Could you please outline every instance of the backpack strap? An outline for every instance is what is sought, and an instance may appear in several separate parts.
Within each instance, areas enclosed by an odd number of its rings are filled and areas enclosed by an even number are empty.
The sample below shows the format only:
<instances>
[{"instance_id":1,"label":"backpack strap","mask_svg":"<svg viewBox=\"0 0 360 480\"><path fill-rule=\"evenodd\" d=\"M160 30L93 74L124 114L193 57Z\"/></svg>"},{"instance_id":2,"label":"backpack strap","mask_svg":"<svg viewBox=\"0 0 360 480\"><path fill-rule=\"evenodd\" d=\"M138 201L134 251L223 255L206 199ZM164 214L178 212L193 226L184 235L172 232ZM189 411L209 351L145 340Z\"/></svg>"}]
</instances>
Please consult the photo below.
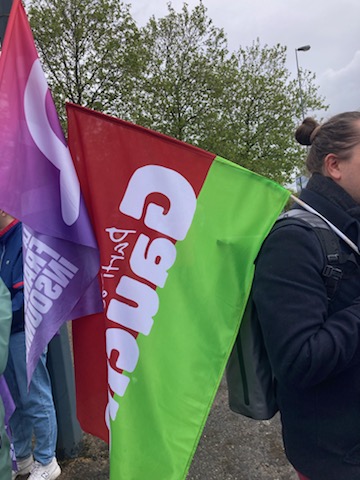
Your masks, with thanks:
<instances>
[{"instance_id":1,"label":"backpack strap","mask_svg":"<svg viewBox=\"0 0 360 480\"><path fill-rule=\"evenodd\" d=\"M329 301L333 300L339 285L341 279L343 278L344 266L352 255L348 255L343 252L340 246L339 238L331 229L327 223L318 216L305 210L299 209L292 209L280 215L273 230L285 225L305 225L313 229L317 236L322 247L325 259L325 265L322 274L327 292L327 296Z\"/></svg>"}]
</instances>

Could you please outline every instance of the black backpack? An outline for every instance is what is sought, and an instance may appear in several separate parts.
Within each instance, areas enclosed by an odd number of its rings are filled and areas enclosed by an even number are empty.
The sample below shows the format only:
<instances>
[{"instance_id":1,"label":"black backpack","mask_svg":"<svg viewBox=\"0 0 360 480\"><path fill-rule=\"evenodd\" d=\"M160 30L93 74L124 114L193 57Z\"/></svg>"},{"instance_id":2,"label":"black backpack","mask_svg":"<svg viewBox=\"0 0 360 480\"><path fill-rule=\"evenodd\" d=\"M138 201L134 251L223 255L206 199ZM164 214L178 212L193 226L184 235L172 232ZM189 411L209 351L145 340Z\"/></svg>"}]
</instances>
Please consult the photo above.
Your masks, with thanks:
<instances>
[{"instance_id":1,"label":"black backpack","mask_svg":"<svg viewBox=\"0 0 360 480\"><path fill-rule=\"evenodd\" d=\"M262 333L253 302L250 294L235 343L226 368L226 378L228 387L229 405L231 410L242 415L258 420L266 420L272 418L278 410L275 397L274 378L265 347ZM312 228L320 241L326 261L324 269L322 273L329 301L333 300L343 274L345 264L353 254L348 255L343 253L340 247L339 239L327 223L318 216L305 210L293 209L281 215L274 226L272 231L287 225L300 225L307 228Z\"/></svg>"}]
</instances>

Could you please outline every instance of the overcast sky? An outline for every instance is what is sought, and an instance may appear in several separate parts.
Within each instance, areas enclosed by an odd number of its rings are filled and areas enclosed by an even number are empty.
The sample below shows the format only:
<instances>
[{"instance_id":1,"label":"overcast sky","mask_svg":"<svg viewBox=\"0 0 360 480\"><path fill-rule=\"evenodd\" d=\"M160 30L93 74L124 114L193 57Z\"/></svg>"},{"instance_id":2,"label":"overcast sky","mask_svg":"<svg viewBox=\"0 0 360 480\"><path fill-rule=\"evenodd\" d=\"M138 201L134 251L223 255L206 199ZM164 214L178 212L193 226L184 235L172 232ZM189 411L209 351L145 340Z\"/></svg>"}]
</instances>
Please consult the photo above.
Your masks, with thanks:
<instances>
[{"instance_id":1,"label":"overcast sky","mask_svg":"<svg viewBox=\"0 0 360 480\"><path fill-rule=\"evenodd\" d=\"M317 83L320 87L320 92L325 98L330 107L327 112L318 112L318 116L328 117L334 114L349 110L360 110L360 0L202 0L208 11L208 15L217 27L222 27L227 35L230 51L236 50L240 46L248 46L258 37L262 45L272 46L278 43L288 47L288 69L297 77L295 49L304 45L311 45L311 50L298 53L299 66L315 73ZM152 14L157 18L167 14L167 0L134 0L126 2L132 4L132 14L139 25L144 25ZM184 1L172 0L172 4L176 11L180 11ZM198 0L186 0L191 9L199 3Z\"/></svg>"}]
</instances>

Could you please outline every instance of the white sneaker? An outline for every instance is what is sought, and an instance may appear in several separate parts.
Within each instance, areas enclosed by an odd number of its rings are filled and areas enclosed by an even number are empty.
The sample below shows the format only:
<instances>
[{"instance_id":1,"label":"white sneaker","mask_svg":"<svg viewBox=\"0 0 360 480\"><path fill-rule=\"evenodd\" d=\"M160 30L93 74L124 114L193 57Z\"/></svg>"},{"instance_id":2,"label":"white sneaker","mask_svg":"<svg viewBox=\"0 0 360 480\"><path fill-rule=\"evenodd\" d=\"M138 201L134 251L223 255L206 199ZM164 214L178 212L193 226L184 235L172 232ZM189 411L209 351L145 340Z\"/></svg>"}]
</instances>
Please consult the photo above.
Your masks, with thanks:
<instances>
[{"instance_id":1,"label":"white sneaker","mask_svg":"<svg viewBox=\"0 0 360 480\"><path fill-rule=\"evenodd\" d=\"M46 465L43 465L36 461L35 460L34 465L28 480L54 480L61 474L61 470L59 466L55 457L54 457L50 463Z\"/></svg>"},{"instance_id":2,"label":"white sneaker","mask_svg":"<svg viewBox=\"0 0 360 480\"><path fill-rule=\"evenodd\" d=\"M17 471L12 471L12 480L14 480L19 476L26 475L31 472L32 468L34 464L34 460L32 455L24 459L18 460L17 461Z\"/></svg>"}]
</instances>

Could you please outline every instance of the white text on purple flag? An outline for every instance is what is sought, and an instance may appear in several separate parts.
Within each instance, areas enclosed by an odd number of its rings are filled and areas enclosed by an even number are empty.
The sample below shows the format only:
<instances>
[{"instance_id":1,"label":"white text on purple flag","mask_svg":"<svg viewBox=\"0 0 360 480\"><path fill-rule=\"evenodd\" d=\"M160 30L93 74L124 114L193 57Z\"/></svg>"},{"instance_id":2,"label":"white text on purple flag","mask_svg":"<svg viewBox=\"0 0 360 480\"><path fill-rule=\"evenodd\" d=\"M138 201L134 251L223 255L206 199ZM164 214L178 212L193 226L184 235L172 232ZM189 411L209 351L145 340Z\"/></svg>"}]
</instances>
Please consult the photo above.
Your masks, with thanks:
<instances>
[{"instance_id":1,"label":"white text on purple flag","mask_svg":"<svg viewBox=\"0 0 360 480\"><path fill-rule=\"evenodd\" d=\"M78 271L77 267L53 249L31 234L27 228L23 225L24 267L24 291L26 315L26 340L27 352L29 351L37 329L43 320L44 316L50 312L55 300L58 300L69 283L74 277Z\"/></svg>"}]
</instances>

